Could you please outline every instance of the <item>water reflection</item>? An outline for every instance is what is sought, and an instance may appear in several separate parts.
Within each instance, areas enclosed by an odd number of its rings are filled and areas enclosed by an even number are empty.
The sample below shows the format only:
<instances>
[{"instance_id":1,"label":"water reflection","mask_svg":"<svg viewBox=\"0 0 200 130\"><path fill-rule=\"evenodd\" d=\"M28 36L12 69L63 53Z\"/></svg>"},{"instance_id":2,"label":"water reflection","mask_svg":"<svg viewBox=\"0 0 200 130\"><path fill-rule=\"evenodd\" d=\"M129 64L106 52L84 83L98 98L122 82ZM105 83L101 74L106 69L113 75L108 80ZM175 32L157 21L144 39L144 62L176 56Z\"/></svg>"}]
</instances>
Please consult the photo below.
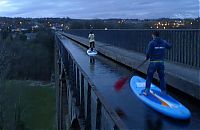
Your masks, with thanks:
<instances>
[{"instance_id":1,"label":"water reflection","mask_svg":"<svg viewBox=\"0 0 200 130\"><path fill-rule=\"evenodd\" d=\"M90 64L94 65L95 64L95 60L94 56L90 56Z\"/></svg>"},{"instance_id":2,"label":"water reflection","mask_svg":"<svg viewBox=\"0 0 200 130\"><path fill-rule=\"evenodd\" d=\"M126 116L124 111L119 107L118 106L115 110L118 115L122 118L122 117L125 118Z\"/></svg>"},{"instance_id":3,"label":"water reflection","mask_svg":"<svg viewBox=\"0 0 200 130\"><path fill-rule=\"evenodd\" d=\"M158 119L154 120L151 118L152 119L148 118L147 117L146 124L146 129L144 130L162 130L163 128L163 124L161 120L162 119Z\"/></svg>"},{"instance_id":4,"label":"water reflection","mask_svg":"<svg viewBox=\"0 0 200 130\"><path fill-rule=\"evenodd\" d=\"M95 58L92 56L91 55L89 59L90 65L89 64L90 67L90 71L93 72L94 72L95 66Z\"/></svg>"}]
</instances>

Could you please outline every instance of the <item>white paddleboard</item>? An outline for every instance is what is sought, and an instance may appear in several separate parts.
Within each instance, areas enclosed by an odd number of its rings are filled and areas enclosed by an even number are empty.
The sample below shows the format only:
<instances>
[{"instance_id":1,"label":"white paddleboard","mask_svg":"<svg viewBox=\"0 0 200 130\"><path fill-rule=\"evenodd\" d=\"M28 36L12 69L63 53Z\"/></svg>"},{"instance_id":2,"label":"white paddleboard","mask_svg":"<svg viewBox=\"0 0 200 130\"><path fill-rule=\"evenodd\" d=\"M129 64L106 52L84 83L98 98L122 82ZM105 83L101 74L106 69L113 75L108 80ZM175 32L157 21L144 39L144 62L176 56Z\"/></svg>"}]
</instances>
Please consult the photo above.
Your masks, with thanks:
<instances>
[{"instance_id":1,"label":"white paddleboard","mask_svg":"<svg viewBox=\"0 0 200 130\"><path fill-rule=\"evenodd\" d=\"M92 52L90 48L89 50L88 48L87 53L89 56L93 56L97 55L97 51L93 49L93 50Z\"/></svg>"}]
</instances>

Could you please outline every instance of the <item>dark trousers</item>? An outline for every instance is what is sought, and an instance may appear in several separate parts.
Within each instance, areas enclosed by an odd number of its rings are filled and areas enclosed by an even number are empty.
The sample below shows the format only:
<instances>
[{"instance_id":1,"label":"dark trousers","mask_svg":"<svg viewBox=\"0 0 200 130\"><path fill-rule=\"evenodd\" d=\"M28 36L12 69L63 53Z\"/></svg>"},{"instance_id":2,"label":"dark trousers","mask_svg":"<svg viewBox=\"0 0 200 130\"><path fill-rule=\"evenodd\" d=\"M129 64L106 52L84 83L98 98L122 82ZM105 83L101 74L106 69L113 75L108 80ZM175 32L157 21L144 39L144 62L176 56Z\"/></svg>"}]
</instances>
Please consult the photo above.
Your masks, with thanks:
<instances>
[{"instance_id":1,"label":"dark trousers","mask_svg":"<svg viewBox=\"0 0 200 130\"><path fill-rule=\"evenodd\" d=\"M150 89L151 82L153 78L153 76L155 72L156 71L157 71L160 81L160 88L162 91L166 91L166 86L164 76L164 62L150 62L147 72L146 84L146 88L149 89Z\"/></svg>"},{"instance_id":2,"label":"dark trousers","mask_svg":"<svg viewBox=\"0 0 200 130\"><path fill-rule=\"evenodd\" d=\"M92 52L94 47L94 42L90 42L90 47Z\"/></svg>"}]
</instances>

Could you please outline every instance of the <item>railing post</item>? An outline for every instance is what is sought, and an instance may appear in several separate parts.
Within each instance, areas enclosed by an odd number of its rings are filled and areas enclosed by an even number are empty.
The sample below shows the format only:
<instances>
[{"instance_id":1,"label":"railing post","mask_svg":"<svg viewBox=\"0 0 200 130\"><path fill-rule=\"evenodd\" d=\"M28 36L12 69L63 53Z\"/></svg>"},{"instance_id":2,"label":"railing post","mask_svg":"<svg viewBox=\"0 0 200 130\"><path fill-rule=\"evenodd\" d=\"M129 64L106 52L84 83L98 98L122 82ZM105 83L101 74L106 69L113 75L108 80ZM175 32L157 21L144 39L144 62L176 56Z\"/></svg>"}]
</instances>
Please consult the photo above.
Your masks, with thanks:
<instances>
[{"instance_id":1,"label":"railing post","mask_svg":"<svg viewBox=\"0 0 200 130\"><path fill-rule=\"evenodd\" d=\"M86 125L86 129L89 130L91 129L91 87L89 83L88 85L87 98L87 112Z\"/></svg>"},{"instance_id":2,"label":"railing post","mask_svg":"<svg viewBox=\"0 0 200 130\"><path fill-rule=\"evenodd\" d=\"M87 106L88 102L88 83L86 79L84 77L84 116L86 121L87 119L87 110L88 104Z\"/></svg>"},{"instance_id":3,"label":"railing post","mask_svg":"<svg viewBox=\"0 0 200 130\"><path fill-rule=\"evenodd\" d=\"M97 112L96 117L96 130L100 130L101 126L101 109L102 105L99 99L97 99L97 109L96 114Z\"/></svg>"},{"instance_id":4,"label":"railing post","mask_svg":"<svg viewBox=\"0 0 200 130\"><path fill-rule=\"evenodd\" d=\"M84 92L85 90L84 91L85 87L85 85L84 87L85 83L84 77L80 72L80 115L79 115L82 119L85 115L85 105L84 107L85 103L84 93L85 94Z\"/></svg>"}]
</instances>

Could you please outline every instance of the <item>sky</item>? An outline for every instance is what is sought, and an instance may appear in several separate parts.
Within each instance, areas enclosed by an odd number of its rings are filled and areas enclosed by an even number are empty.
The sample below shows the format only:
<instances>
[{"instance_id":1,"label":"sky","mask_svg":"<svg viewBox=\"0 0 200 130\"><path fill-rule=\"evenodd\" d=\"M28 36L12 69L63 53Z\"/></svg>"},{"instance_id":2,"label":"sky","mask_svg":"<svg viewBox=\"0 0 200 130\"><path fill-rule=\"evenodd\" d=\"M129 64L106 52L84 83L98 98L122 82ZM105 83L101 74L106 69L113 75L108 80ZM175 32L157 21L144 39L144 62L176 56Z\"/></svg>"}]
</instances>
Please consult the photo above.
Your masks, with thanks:
<instances>
[{"instance_id":1,"label":"sky","mask_svg":"<svg viewBox=\"0 0 200 130\"><path fill-rule=\"evenodd\" d=\"M199 5L200 7L200 0L0 0L0 17L30 17L34 18L49 17L67 17L81 19L92 19L97 18L101 19L114 18L122 18L143 19L147 19L164 18L162 17L169 18L198 18L200 11Z\"/></svg>"}]
</instances>

